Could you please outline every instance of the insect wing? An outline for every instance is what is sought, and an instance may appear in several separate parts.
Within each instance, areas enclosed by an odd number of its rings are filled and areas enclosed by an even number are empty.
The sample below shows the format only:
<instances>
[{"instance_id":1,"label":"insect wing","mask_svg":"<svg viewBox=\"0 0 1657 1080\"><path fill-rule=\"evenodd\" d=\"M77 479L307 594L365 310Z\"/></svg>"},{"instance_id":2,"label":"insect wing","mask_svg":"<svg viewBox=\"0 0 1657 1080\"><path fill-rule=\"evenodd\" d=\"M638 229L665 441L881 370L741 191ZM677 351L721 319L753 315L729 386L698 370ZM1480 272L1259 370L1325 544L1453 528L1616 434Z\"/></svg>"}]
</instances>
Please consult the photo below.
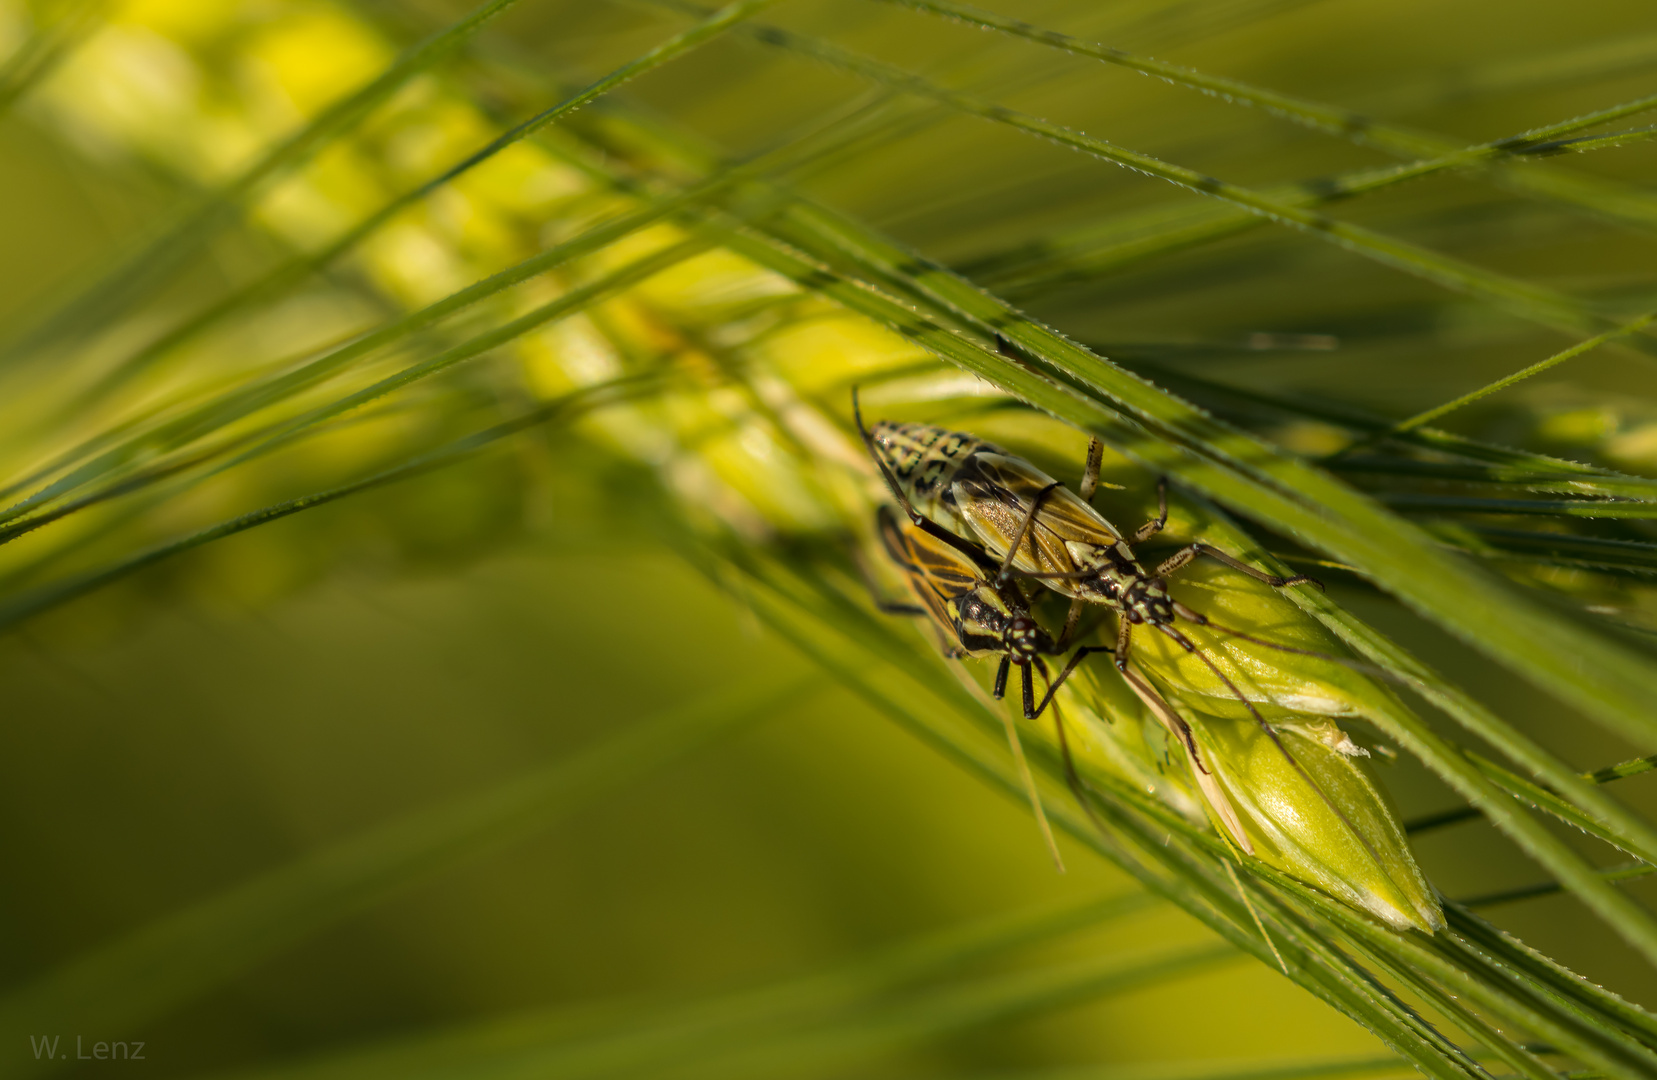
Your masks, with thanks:
<instances>
[{"instance_id":1,"label":"insect wing","mask_svg":"<svg viewBox=\"0 0 1657 1080\"><path fill-rule=\"evenodd\" d=\"M1003 558L1038 500L1042 500L1013 564L1021 570L1040 573L1070 573L1087 568L1078 564L1070 542L1105 547L1118 543L1119 531L1068 488L1052 487L1054 480L1026 460L1004 454L980 450L957 475L952 491L961 514L994 557ZM1061 591L1069 591L1060 583L1053 583ZM1041 493L1052 486L1044 498Z\"/></svg>"},{"instance_id":2,"label":"insect wing","mask_svg":"<svg viewBox=\"0 0 1657 1080\"><path fill-rule=\"evenodd\" d=\"M957 549L900 520L890 507L881 507L878 520L882 541L891 559L904 571L910 590L940 628L970 654L1003 651L1002 624L1012 616L983 576L985 571Z\"/></svg>"}]
</instances>

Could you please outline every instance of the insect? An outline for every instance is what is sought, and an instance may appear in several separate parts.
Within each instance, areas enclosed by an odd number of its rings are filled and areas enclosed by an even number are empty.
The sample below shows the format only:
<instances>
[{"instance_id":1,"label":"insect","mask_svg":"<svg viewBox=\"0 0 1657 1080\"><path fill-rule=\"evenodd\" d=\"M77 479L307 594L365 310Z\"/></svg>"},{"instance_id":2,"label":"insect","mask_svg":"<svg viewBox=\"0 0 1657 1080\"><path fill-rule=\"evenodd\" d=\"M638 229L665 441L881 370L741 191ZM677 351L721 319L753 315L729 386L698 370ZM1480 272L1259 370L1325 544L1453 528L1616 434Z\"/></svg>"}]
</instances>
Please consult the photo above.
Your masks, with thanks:
<instances>
[{"instance_id":1,"label":"insect","mask_svg":"<svg viewBox=\"0 0 1657 1080\"><path fill-rule=\"evenodd\" d=\"M1068 641L1087 603L1101 604L1119 613L1113 664L1141 700L1183 744L1195 768L1197 780L1244 850L1252 850L1226 799L1203 764L1190 728L1145 676L1130 666L1134 628L1143 626L1166 635L1186 652L1199 658L1282 747L1273 728L1225 673L1176 626L1178 619L1287 652L1307 653L1219 625L1170 596L1166 579L1203 554L1276 588L1319 583L1307 576L1281 577L1258 570L1207 544L1191 543L1148 571L1132 550L1164 529L1168 516L1166 483L1159 483L1159 514L1130 534L1122 533L1091 506L1102 458L1103 444L1091 440L1081 487L1073 493L1029 462L968 434L922 424L883 422L865 428L854 393L854 413L861 434L915 526L935 536L972 536L999 561L995 581L1032 578L1073 599L1060 641Z\"/></svg>"},{"instance_id":2,"label":"insect","mask_svg":"<svg viewBox=\"0 0 1657 1080\"><path fill-rule=\"evenodd\" d=\"M959 659L1000 655L993 690L994 700L1002 701L1012 666L1021 668L1022 710L1025 719L1035 720L1052 705L1056 735L1068 784L1091 817L1069 750L1063 723L1054 695L1084 658L1094 653L1112 651L1108 646L1079 647L1055 679L1050 677L1043 657L1064 655L1065 639L1055 640L1034 618L1022 588L1002 576L997 562L980 545L917 517L898 487L888 484L893 495L905 508L910 520L904 520L887 504L877 509L877 529L889 560L901 571L918 607L876 600L886 613L929 616L945 643L949 657ZM1002 714L1008 740L1034 814L1052 856L1062 873L1063 865L1013 721ZM1033 675L1037 671L1048 685L1039 705L1035 700ZM869 450L884 473L871 442Z\"/></svg>"},{"instance_id":3,"label":"insect","mask_svg":"<svg viewBox=\"0 0 1657 1080\"><path fill-rule=\"evenodd\" d=\"M901 519L890 506L882 506L877 513L877 528L889 559L901 570L919 607L882 604L887 612L929 615L937 627L957 644L947 650L952 659L1000 655L993 693L995 700L1003 699L1012 666L1022 670L1022 706L1025 719L1036 719L1046 710L1055 692L1084 657L1095 652L1110 652L1110 647L1079 648L1057 679L1049 679L1043 657L1062 655L1065 650L1032 616L1026 596L1012 581L998 581L1000 566L978 546L953 535L947 540ZM1032 670L1039 671L1049 685L1039 705L1035 701Z\"/></svg>"}]
</instances>

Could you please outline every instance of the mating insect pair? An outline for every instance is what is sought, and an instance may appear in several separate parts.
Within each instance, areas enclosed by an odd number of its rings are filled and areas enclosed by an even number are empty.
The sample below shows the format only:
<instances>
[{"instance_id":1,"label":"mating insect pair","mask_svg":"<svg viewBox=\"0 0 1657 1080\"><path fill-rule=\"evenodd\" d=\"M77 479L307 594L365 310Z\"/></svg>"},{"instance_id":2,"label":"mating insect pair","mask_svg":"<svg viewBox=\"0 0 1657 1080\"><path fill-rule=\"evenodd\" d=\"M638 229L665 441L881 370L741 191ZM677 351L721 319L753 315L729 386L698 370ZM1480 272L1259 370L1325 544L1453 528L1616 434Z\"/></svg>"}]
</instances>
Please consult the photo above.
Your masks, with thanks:
<instances>
[{"instance_id":1,"label":"mating insect pair","mask_svg":"<svg viewBox=\"0 0 1657 1080\"><path fill-rule=\"evenodd\" d=\"M1204 764L1191 728L1144 675L1130 666L1134 627L1143 626L1161 633L1204 664L1280 746L1276 732L1226 673L1175 625L1179 619L1284 652L1303 653L1217 624L1169 595L1167 578L1203 554L1276 588L1315 581L1305 576L1286 578L1262 572L1206 544L1191 543L1148 571L1131 547L1152 538L1167 525L1166 485L1159 485L1159 514L1130 535L1122 534L1091 506L1102 457L1102 445L1091 442L1081 489L1073 493L1030 463L970 435L924 425L883 422L865 428L854 392L854 412L860 432L894 498L910 519L906 526L883 508L880 527L889 552L905 573L935 621L958 637L961 655L1003 654L996 685L999 698L1010 663L1024 666L1026 718L1038 715L1079 661L1092 651L1114 652L1114 665L1133 691L1186 748L1197 782L1244 851L1252 847L1226 798ZM1116 646L1079 648L1037 709L1031 709L1030 671L1042 655L1062 654L1089 602L1118 612ZM1056 641L1029 618L1029 603L1014 581L1037 580L1073 600L1063 631Z\"/></svg>"},{"instance_id":2,"label":"mating insect pair","mask_svg":"<svg viewBox=\"0 0 1657 1080\"><path fill-rule=\"evenodd\" d=\"M876 525L889 558L903 573L910 591L920 607L876 600L881 609L892 614L929 615L952 659L1000 656L992 694L998 702L1004 697L1011 668L1016 665L1021 673L1023 717L1034 721L1051 706L1069 785L1085 809L1087 802L1068 750L1063 723L1053 696L1085 657L1093 653L1113 651L1108 647L1079 647L1055 679L1050 676L1043 657L1063 655L1072 628L1057 640L1035 620L1022 587L1004 576L1003 569L982 546L917 518L902 489L891 483L892 494L912 519L903 521L889 505L878 508ZM1034 814L1057 866L1063 872L1062 862L1013 723L1003 715L1008 739ZM1035 699L1033 674L1039 672L1048 688L1038 705ZM890 484L891 476L864 432L872 456Z\"/></svg>"},{"instance_id":3,"label":"mating insect pair","mask_svg":"<svg viewBox=\"0 0 1657 1080\"><path fill-rule=\"evenodd\" d=\"M1060 656L1067 650L1064 637L1056 641L1032 616L1028 598L1015 583L999 580L1000 566L979 546L956 536L946 540L899 518L889 505L880 507L877 516L878 531L890 559L904 574L919 607L881 602L882 610L896 614L928 615L943 632L953 635L956 645L946 651L955 659L1000 655L992 696L999 701L1004 697L1011 666L1021 668L1023 716L1035 720L1047 709L1056 691L1084 656L1110 648L1086 647L1079 649L1056 679L1049 678L1042 656ZM1039 671L1049 686L1039 705L1035 701L1032 670Z\"/></svg>"}]
</instances>

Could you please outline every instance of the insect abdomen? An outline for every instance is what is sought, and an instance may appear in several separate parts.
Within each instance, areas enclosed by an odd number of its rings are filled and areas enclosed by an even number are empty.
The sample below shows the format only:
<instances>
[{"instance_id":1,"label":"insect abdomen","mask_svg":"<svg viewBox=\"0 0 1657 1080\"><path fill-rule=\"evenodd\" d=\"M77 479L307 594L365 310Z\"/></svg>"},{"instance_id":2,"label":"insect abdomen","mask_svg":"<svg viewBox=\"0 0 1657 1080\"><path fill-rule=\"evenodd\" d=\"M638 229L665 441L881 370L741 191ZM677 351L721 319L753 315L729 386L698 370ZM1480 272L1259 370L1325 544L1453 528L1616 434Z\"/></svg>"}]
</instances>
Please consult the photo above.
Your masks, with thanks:
<instances>
[{"instance_id":1,"label":"insect abdomen","mask_svg":"<svg viewBox=\"0 0 1657 1080\"><path fill-rule=\"evenodd\" d=\"M951 482L965 461L987 445L972 435L923 424L880 421L871 428L871 436L876 450L904 494L920 513L935 520L949 521L957 516L950 495Z\"/></svg>"}]
</instances>

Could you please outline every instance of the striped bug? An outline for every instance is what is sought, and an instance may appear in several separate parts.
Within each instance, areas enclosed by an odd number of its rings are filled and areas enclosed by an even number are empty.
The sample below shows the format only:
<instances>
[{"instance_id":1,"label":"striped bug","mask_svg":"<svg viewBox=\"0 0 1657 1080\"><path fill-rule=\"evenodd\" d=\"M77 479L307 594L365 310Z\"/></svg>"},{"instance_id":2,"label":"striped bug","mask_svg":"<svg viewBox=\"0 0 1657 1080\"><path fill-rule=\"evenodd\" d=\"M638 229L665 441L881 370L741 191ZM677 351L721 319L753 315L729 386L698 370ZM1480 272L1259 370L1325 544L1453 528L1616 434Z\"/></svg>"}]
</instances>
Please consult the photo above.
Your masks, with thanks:
<instances>
[{"instance_id":1,"label":"striped bug","mask_svg":"<svg viewBox=\"0 0 1657 1080\"><path fill-rule=\"evenodd\" d=\"M1036 720L1050 704L1054 694L1085 655L1113 651L1108 647L1079 648L1056 679L1048 679L1043 656L1060 656L1067 650L1063 641L1055 641L1031 614L1027 597L1013 582L999 579L1000 567L981 547L952 534L938 534L900 519L890 506L882 505L877 512L877 528L890 561L901 571L919 607L882 603L888 613L928 615L943 636L956 642L946 650L955 659L1000 655L993 693L995 700L1003 699L1011 667L1016 666L1022 670L1022 706L1025 719ZM1050 684L1039 705L1035 702L1032 669L1039 671Z\"/></svg>"},{"instance_id":2,"label":"striped bug","mask_svg":"<svg viewBox=\"0 0 1657 1080\"><path fill-rule=\"evenodd\" d=\"M1113 651L1107 646L1079 647L1055 678L1050 677L1043 657L1064 655L1066 639L1055 640L1031 613L1028 599L1020 586L1002 576L1000 565L981 546L917 516L903 492L887 478L891 493L910 518L904 521L889 505L877 509L877 530L889 561L900 571L917 606L875 600L884 613L928 616L952 660L1000 655L993 688L994 700L1003 700L1011 667L1021 668L1022 712L1027 720L1035 720L1052 706L1054 726L1068 784L1091 816L1068 746L1062 718L1054 695L1085 657L1094 653ZM1003 713L1002 718L1011 749L1040 828L1057 866L1064 868L1013 722ZM1038 671L1049 685L1039 704L1035 702L1033 673ZM884 476L887 471L869 443L871 456Z\"/></svg>"}]
</instances>

